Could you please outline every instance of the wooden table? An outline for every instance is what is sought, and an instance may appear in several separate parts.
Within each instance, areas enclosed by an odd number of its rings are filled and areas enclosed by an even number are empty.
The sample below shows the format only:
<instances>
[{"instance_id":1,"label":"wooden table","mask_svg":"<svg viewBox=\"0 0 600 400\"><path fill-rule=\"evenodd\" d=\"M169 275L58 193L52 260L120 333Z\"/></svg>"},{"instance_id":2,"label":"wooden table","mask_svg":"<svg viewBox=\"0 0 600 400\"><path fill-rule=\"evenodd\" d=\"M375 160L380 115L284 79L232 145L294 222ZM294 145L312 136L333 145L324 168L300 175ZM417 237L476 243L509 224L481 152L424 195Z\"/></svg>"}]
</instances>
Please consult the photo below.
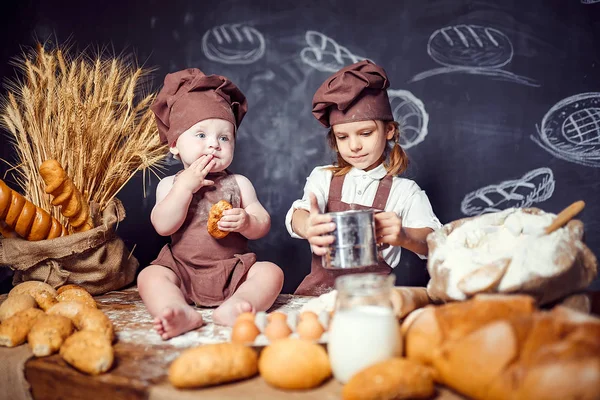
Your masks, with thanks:
<instances>
[{"instance_id":1,"label":"wooden table","mask_svg":"<svg viewBox=\"0 0 600 400\"><path fill-rule=\"evenodd\" d=\"M277 399L286 398L327 400L340 398L341 385L332 378L319 388L307 391L282 391L268 386L260 376L244 381L208 388L192 390L177 390L168 383L167 373L170 363L186 348L208 343L228 341L230 336L230 328L213 325L211 316L212 309L200 309L206 323L203 327L164 342L152 329L152 320L141 300L135 287L126 290L113 292L95 298L100 308L113 322L117 337L114 347L115 353L115 365L105 374L94 377L81 373L70 366L58 355L41 358L32 358L25 364L25 377L30 385L33 398L41 400L76 399L142 400L184 399ZM298 296L280 295L271 309L286 312L300 309L309 298ZM445 389L441 389L439 399L462 399ZM0 295L0 303L7 296Z\"/></svg>"}]
</instances>

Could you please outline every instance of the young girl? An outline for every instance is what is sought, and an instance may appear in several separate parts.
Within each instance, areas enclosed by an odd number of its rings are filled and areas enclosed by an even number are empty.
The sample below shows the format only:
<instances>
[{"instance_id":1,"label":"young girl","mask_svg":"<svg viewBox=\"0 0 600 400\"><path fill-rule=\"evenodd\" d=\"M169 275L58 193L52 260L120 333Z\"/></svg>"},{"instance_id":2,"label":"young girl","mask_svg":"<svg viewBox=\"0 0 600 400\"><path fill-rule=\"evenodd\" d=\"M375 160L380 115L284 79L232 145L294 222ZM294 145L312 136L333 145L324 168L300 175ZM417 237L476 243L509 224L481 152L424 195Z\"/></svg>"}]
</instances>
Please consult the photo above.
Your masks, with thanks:
<instances>
[{"instance_id":1,"label":"young girl","mask_svg":"<svg viewBox=\"0 0 600 400\"><path fill-rule=\"evenodd\" d=\"M343 68L326 80L316 92L313 99L313 115L326 127L330 128L328 135L329 144L337 153L337 164L315 168L307 179L303 198L294 202L286 216L286 226L292 237L308 239L313 253L310 273L302 282L294 294L318 296L332 289L336 277L347 273L370 272L389 274L400 261L401 247L410 250L424 258L428 251L426 240L428 234L442 225L433 212L426 194L414 181L396 176L407 170L408 158L398 143L399 134L398 123L394 121L386 89L390 86L385 71L370 61L365 60ZM328 234L336 228L329 216L322 213L371 208L384 211L375 214L377 242L389 245L383 252L379 265L349 270L330 270L322 268L321 257L326 251L326 246L334 242L334 237Z\"/></svg>"},{"instance_id":2,"label":"young girl","mask_svg":"<svg viewBox=\"0 0 600 400\"><path fill-rule=\"evenodd\" d=\"M170 152L182 161L184 169L175 175L162 179L157 187L156 202L151 214L151 222L160 235L171 235L171 243L164 246L157 259L140 272L138 279L138 288L144 303L153 317L155 328L164 340L203 325L202 317L188 304L193 303L199 306L218 306L213 314L213 322L231 326L239 313L268 310L282 289L283 273L279 267L269 262L256 262L256 256L247 249L247 240L264 237L270 229L270 216L258 200L253 185L245 176L229 173L226 169L233 160L236 132L247 110L247 102L241 91L225 77L214 75L207 76L197 69L188 69L167 75L163 86L152 107L155 114L161 141L170 145ZM234 208L224 211L218 225L219 229L230 233L225 237L217 240L208 233L207 222L211 205L226 199Z\"/></svg>"}]
</instances>

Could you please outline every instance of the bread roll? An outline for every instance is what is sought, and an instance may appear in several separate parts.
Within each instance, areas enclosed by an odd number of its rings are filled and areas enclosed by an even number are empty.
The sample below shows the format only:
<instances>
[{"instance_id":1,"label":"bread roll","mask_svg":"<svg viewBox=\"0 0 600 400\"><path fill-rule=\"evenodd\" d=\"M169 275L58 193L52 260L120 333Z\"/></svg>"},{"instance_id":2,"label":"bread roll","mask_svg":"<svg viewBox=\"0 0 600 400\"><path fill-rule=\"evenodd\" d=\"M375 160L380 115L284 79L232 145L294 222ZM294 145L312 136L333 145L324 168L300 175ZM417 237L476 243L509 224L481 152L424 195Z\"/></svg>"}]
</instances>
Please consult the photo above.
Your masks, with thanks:
<instances>
[{"instance_id":1,"label":"bread roll","mask_svg":"<svg viewBox=\"0 0 600 400\"><path fill-rule=\"evenodd\" d=\"M310 389L318 386L331 376L332 371L326 351L322 346L308 341L294 338L287 338L276 341L264 348L260 356L258 367L261 375L268 384L281 389Z\"/></svg>"},{"instance_id":2,"label":"bread roll","mask_svg":"<svg viewBox=\"0 0 600 400\"><path fill-rule=\"evenodd\" d=\"M79 190L68 176L58 161L50 159L43 162L39 169L41 175L46 185L46 193L53 195L52 205L61 207L60 212L69 219L69 224L75 232L81 232L89 230L93 228L93 223L90 214L88 202L83 197Z\"/></svg>"},{"instance_id":3,"label":"bread roll","mask_svg":"<svg viewBox=\"0 0 600 400\"><path fill-rule=\"evenodd\" d=\"M78 285L74 284L69 284L61 286L60 287L56 289L57 293L57 294L61 294L64 291L72 289L78 289L87 290L82 287Z\"/></svg>"},{"instance_id":4,"label":"bread roll","mask_svg":"<svg viewBox=\"0 0 600 400\"><path fill-rule=\"evenodd\" d=\"M230 233L227 231L221 231L218 227L218 223L222 216L224 210L232 209L232 205L225 200L221 200L212 206L210 210L209 215L207 226L208 233L212 236L217 239L221 239L227 236Z\"/></svg>"},{"instance_id":5,"label":"bread roll","mask_svg":"<svg viewBox=\"0 0 600 400\"><path fill-rule=\"evenodd\" d=\"M113 325L109 318L101 311L87 306L80 302L68 301L70 302L59 302L48 310L47 309L47 314L52 315L61 315L71 319L75 326L79 330L88 330L98 332L104 335L111 343L114 338L114 330Z\"/></svg>"},{"instance_id":6,"label":"bread roll","mask_svg":"<svg viewBox=\"0 0 600 400\"><path fill-rule=\"evenodd\" d=\"M424 307L432 302L427 293L427 289L424 287L394 287L391 294L391 300L394 312L398 319L403 319L410 313L415 310Z\"/></svg>"},{"instance_id":7,"label":"bread roll","mask_svg":"<svg viewBox=\"0 0 600 400\"><path fill-rule=\"evenodd\" d=\"M42 310L35 308L29 308L15 314L3 322L0 326L0 346L10 347L14 347L24 343L31 328L38 318L44 316L44 312Z\"/></svg>"},{"instance_id":8,"label":"bread roll","mask_svg":"<svg viewBox=\"0 0 600 400\"><path fill-rule=\"evenodd\" d=\"M48 356L58 351L66 338L72 334L73 330L73 324L69 318L58 315L44 315L36 320L27 336L28 343L34 355L38 357Z\"/></svg>"},{"instance_id":9,"label":"bread roll","mask_svg":"<svg viewBox=\"0 0 600 400\"><path fill-rule=\"evenodd\" d=\"M35 298L37 293L44 291L49 292L52 296L57 297L57 292L53 287L46 283L39 281L28 281L15 285L10 291L8 295L9 297L16 294L28 294Z\"/></svg>"},{"instance_id":10,"label":"bread roll","mask_svg":"<svg viewBox=\"0 0 600 400\"><path fill-rule=\"evenodd\" d=\"M71 301L80 302L91 308L97 308L97 305L91 294L82 288L76 287L70 289L64 290L59 293L56 299L60 302Z\"/></svg>"},{"instance_id":11,"label":"bread roll","mask_svg":"<svg viewBox=\"0 0 600 400\"><path fill-rule=\"evenodd\" d=\"M238 343L220 343L204 345L186 350L170 365L168 376L172 385L179 388L203 387L253 377L257 372L257 354L253 349Z\"/></svg>"},{"instance_id":12,"label":"bread roll","mask_svg":"<svg viewBox=\"0 0 600 400\"><path fill-rule=\"evenodd\" d=\"M45 311L52 307L54 305L58 303L58 302L55 296L50 292L44 290L39 292L34 292L34 297L36 301L36 302L41 309Z\"/></svg>"},{"instance_id":13,"label":"bread roll","mask_svg":"<svg viewBox=\"0 0 600 400\"><path fill-rule=\"evenodd\" d=\"M21 311L25 310L29 308L36 308L37 304L34 298L28 294L17 294L6 298L5 301L0 304L0 322L5 320L9 318L13 315Z\"/></svg>"},{"instance_id":14,"label":"bread roll","mask_svg":"<svg viewBox=\"0 0 600 400\"><path fill-rule=\"evenodd\" d=\"M56 304L47 310L46 309L46 313L50 315L59 315L64 316L70 319L74 322L77 314L83 310L90 309L89 307L84 304L80 302L71 302L60 302Z\"/></svg>"},{"instance_id":15,"label":"bread roll","mask_svg":"<svg viewBox=\"0 0 600 400\"><path fill-rule=\"evenodd\" d=\"M112 365L114 360L114 352L110 341L106 339L105 335L98 332L84 330L75 333L67 338L60 349L60 355L66 362L80 371L93 375L97 375L108 371Z\"/></svg>"},{"instance_id":16,"label":"bread roll","mask_svg":"<svg viewBox=\"0 0 600 400\"><path fill-rule=\"evenodd\" d=\"M347 382L342 391L342 399L348 400L419 399L425 399L431 397L435 392L432 369L416 362L401 358L394 358L380 362L358 372Z\"/></svg>"}]
</instances>

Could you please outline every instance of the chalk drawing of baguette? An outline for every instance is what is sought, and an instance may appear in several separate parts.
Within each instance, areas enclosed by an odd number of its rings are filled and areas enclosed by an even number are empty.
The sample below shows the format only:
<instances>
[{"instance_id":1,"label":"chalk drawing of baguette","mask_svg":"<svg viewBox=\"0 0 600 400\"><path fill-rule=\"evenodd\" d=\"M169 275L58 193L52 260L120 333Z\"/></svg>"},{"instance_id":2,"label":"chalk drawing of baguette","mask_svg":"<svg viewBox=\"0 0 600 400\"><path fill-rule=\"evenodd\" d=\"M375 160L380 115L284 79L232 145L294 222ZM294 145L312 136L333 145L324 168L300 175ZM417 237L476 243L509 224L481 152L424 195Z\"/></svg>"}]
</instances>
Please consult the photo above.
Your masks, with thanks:
<instances>
[{"instance_id":1,"label":"chalk drawing of baguette","mask_svg":"<svg viewBox=\"0 0 600 400\"><path fill-rule=\"evenodd\" d=\"M590 92L575 95L562 100L553 106L544 116L540 126L536 126L538 136L532 135L531 139L555 157L582 165L600 168L600 92Z\"/></svg>"},{"instance_id":2,"label":"chalk drawing of baguette","mask_svg":"<svg viewBox=\"0 0 600 400\"><path fill-rule=\"evenodd\" d=\"M600 0L581 0L581 3L584 4L591 4L600 3Z\"/></svg>"},{"instance_id":3,"label":"chalk drawing of baguette","mask_svg":"<svg viewBox=\"0 0 600 400\"><path fill-rule=\"evenodd\" d=\"M415 75L409 82L416 82L439 74L460 73L489 76L493 78L530 86L540 86L535 80L500 69L512 61L514 53L513 46L509 38L502 32L494 28L475 25L452 25L437 30L430 36L427 47L427 52L431 58L443 67L432 69Z\"/></svg>"},{"instance_id":4,"label":"chalk drawing of baguette","mask_svg":"<svg viewBox=\"0 0 600 400\"><path fill-rule=\"evenodd\" d=\"M555 182L552 170L544 167L530 171L519 179L505 181L498 184L490 185L479 189L466 195L461 204L461 209L462 213L468 216L475 216L490 212L496 212L513 207L528 207L536 203L542 202L550 198L554 192Z\"/></svg>"},{"instance_id":5,"label":"chalk drawing of baguette","mask_svg":"<svg viewBox=\"0 0 600 400\"><path fill-rule=\"evenodd\" d=\"M205 32L202 39L202 50L204 54L208 59L225 64L250 64L256 62L264 55L266 46L263 34L254 28L245 24L238 23L236 24L226 24L214 27Z\"/></svg>"},{"instance_id":6,"label":"chalk drawing of baguette","mask_svg":"<svg viewBox=\"0 0 600 400\"><path fill-rule=\"evenodd\" d=\"M413 95L410 91L402 90L395 90L389 89L388 94L394 118L399 124L400 134L400 145L405 149L410 148L422 142L428 134L428 126L429 116L422 101Z\"/></svg>"},{"instance_id":7,"label":"chalk drawing of baguette","mask_svg":"<svg viewBox=\"0 0 600 400\"><path fill-rule=\"evenodd\" d=\"M305 39L308 46L302 49L300 53L301 60L306 64L320 71L329 72L336 72L341 68L347 65L366 59L365 57L361 57L353 54L347 48L340 45L332 39L319 32L310 30L305 33Z\"/></svg>"}]
</instances>

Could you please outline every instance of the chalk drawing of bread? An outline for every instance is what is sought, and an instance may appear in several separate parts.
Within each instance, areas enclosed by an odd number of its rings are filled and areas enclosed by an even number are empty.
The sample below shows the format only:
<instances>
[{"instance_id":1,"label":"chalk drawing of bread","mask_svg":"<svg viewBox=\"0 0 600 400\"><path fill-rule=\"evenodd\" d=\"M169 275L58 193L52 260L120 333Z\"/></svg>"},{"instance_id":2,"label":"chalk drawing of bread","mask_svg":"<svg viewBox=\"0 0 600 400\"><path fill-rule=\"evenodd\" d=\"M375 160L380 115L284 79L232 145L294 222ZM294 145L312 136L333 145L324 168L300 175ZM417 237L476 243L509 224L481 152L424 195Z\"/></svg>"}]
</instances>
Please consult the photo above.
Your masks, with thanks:
<instances>
[{"instance_id":1,"label":"chalk drawing of bread","mask_svg":"<svg viewBox=\"0 0 600 400\"><path fill-rule=\"evenodd\" d=\"M406 149L414 146L422 142L428 134L428 125L429 117L422 101L414 96L410 91L402 90L393 90L389 89L388 94L394 118L399 123L400 135L400 145Z\"/></svg>"},{"instance_id":2,"label":"chalk drawing of bread","mask_svg":"<svg viewBox=\"0 0 600 400\"><path fill-rule=\"evenodd\" d=\"M600 1L600 0L581 0L581 3L584 4L592 4L599 3Z\"/></svg>"},{"instance_id":3,"label":"chalk drawing of bread","mask_svg":"<svg viewBox=\"0 0 600 400\"><path fill-rule=\"evenodd\" d=\"M512 44L505 34L496 29L477 25L455 25L442 28L434 32L430 37L428 44L428 53L430 57L440 64L447 66L479 68L500 68L511 61L513 54Z\"/></svg>"},{"instance_id":4,"label":"chalk drawing of bread","mask_svg":"<svg viewBox=\"0 0 600 400\"><path fill-rule=\"evenodd\" d=\"M320 32L308 30L305 35L305 39L308 46L302 49L300 53L300 57L303 62L320 71L329 72L336 72L346 65L354 63L366 59L353 54L346 48L340 45L332 39Z\"/></svg>"},{"instance_id":5,"label":"chalk drawing of bread","mask_svg":"<svg viewBox=\"0 0 600 400\"><path fill-rule=\"evenodd\" d=\"M264 55L266 46L264 37L261 32L250 26L243 24L223 24L206 31L202 39L202 50L205 56L210 60L226 64L250 64L256 62Z\"/></svg>"},{"instance_id":6,"label":"chalk drawing of bread","mask_svg":"<svg viewBox=\"0 0 600 400\"><path fill-rule=\"evenodd\" d=\"M553 106L545 115L538 129L538 136L532 136L533 140L555 157L587 166L600 167L600 92L589 92L575 95L562 100Z\"/></svg>"},{"instance_id":7,"label":"chalk drawing of bread","mask_svg":"<svg viewBox=\"0 0 600 400\"><path fill-rule=\"evenodd\" d=\"M471 216L475 216L490 212L495 212L514 207L529 207L534 203L538 203L547 200L552 196L555 186L555 182L552 170L548 168L539 168L529 172L519 179L501 182L500 184L490 185L479 189L466 195L461 204L461 211L466 215Z\"/></svg>"}]
</instances>

